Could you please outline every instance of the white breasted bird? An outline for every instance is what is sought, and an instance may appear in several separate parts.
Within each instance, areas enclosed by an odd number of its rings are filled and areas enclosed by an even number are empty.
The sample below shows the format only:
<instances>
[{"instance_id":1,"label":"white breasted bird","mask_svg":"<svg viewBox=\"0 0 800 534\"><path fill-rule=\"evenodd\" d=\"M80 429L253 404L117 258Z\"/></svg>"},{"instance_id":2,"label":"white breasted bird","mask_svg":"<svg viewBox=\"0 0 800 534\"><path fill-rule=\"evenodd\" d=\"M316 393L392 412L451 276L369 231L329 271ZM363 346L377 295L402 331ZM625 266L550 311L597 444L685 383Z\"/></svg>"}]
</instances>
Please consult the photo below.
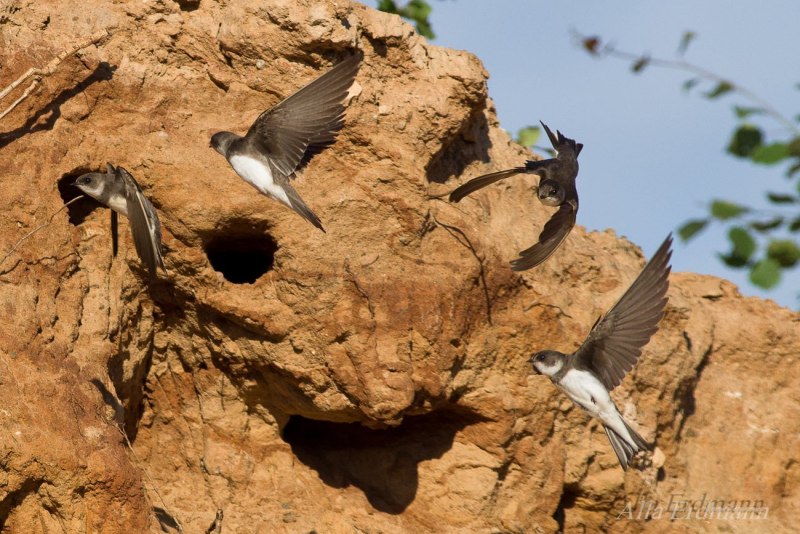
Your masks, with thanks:
<instances>
[{"instance_id":1,"label":"white breasted bird","mask_svg":"<svg viewBox=\"0 0 800 534\"><path fill-rule=\"evenodd\" d=\"M623 418L609 394L634 366L643 348L657 330L666 306L672 239L669 235L629 288L609 311L598 319L583 344L573 353L568 355L551 349L537 352L529 360L535 371L546 376L573 401L593 417L600 420L623 469L627 469L635 455L642 450L649 450L648 444Z\"/></svg>"},{"instance_id":2,"label":"white breasted bird","mask_svg":"<svg viewBox=\"0 0 800 534\"><path fill-rule=\"evenodd\" d=\"M289 182L296 174L315 155L334 142L337 134L344 124L345 99L361 64L360 56L353 56L340 62L328 71L259 116L243 137L227 131L215 133L211 139L211 146L228 160L231 166L240 177L259 191L291 208L318 228L324 232L320 219L305 203Z\"/></svg>"},{"instance_id":3,"label":"white breasted bird","mask_svg":"<svg viewBox=\"0 0 800 534\"><path fill-rule=\"evenodd\" d=\"M152 279L156 278L158 266L164 269L160 223L155 209L131 174L122 167L115 167L108 162L106 173L89 173L79 176L73 184L86 194L112 209L112 232L116 232L116 212L128 218L138 256L147 267Z\"/></svg>"}]
</instances>

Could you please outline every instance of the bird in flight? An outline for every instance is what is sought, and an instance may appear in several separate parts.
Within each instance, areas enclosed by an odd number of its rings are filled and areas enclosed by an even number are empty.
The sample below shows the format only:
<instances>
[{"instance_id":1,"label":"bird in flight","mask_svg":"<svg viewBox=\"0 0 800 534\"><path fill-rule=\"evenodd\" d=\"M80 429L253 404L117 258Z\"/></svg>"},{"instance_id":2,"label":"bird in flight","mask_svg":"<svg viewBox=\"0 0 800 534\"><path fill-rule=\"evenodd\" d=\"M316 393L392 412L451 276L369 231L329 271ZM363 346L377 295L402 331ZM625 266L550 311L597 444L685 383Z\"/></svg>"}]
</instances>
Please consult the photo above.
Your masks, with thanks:
<instances>
[{"instance_id":1,"label":"bird in flight","mask_svg":"<svg viewBox=\"0 0 800 534\"><path fill-rule=\"evenodd\" d=\"M575 225L578 208L578 196L576 186L576 179L579 168L577 159L584 145L562 135L559 130L554 135L547 125L540 121L556 153L556 158L536 161L527 160L524 166L496 172L477 177L460 186L451 193L449 198L451 202L457 202L471 193L497 181L518 174L524 173L537 175L540 179L535 193L542 204L559 208L548 221L541 232L537 243L519 253L519 257L511 262L513 271L521 271L533 268L547 260L561 245Z\"/></svg>"},{"instance_id":2,"label":"bird in flight","mask_svg":"<svg viewBox=\"0 0 800 534\"><path fill-rule=\"evenodd\" d=\"M672 237L669 235L629 288L609 311L598 319L583 344L573 353L568 355L554 350L545 350L535 353L529 360L535 371L546 376L573 401L593 417L601 421L615 453L623 469L626 470L637 453L642 450L649 450L648 444L623 418L609 394L623 379L626 373L632 369L645 346L657 330L667 302L668 276L670 272L670 264Z\"/></svg>"},{"instance_id":3,"label":"bird in flight","mask_svg":"<svg viewBox=\"0 0 800 534\"><path fill-rule=\"evenodd\" d=\"M344 60L273 107L261 113L243 137L228 131L215 133L211 138L211 146L225 157L236 173L260 192L286 205L324 232L320 219L306 204L290 183L296 172L308 163L312 157L334 142L338 132L344 124L344 101L362 62L358 55Z\"/></svg>"}]
</instances>

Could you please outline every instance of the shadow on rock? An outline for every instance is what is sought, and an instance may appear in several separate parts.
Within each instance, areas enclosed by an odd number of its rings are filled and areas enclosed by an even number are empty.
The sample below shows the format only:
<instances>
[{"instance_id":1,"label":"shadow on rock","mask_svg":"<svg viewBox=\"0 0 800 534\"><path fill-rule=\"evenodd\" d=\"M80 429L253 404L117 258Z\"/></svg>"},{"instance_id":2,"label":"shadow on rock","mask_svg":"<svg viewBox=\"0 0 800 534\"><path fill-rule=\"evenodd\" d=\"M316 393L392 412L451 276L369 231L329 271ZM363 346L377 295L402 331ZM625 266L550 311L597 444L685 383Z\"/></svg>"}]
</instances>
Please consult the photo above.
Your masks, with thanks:
<instances>
[{"instance_id":1,"label":"shadow on rock","mask_svg":"<svg viewBox=\"0 0 800 534\"><path fill-rule=\"evenodd\" d=\"M450 410L443 410L420 416L408 416L399 427L373 431L357 423L337 423L313 420L293 415L284 428L283 437L299 460L318 472L322 481L335 488L343 488L352 485L362 490L370 503L377 510L392 514L400 514L414 501L418 487L418 466L420 462L440 457L451 448L456 433L469 425L482 421L478 415Z\"/></svg>"},{"instance_id":2,"label":"shadow on rock","mask_svg":"<svg viewBox=\"0 0 800 534\"><path fill-rule=\"evenodd\" d=\"M90 86L99 81L107 81L112 79L116 67L102 61L87 77L71 88L63 90L45 106L32 115L22 126L8 132L0 132L0 149L25 135L44 130L52 129L56 121L61 115L61 106L70 99L86 90ZM44 121L40 122L41 117L48 115Z\"/></svg>"},{"instance_id":3,"label":"shadow on rock","mask_svg":"<svg viewBox=\"0 0 800 534\"><path fill-rule=\"evenodd\" d=\"M489 150L492 144L489 135L489 126L483 108L472 111L473 112L463 126L460 131L444 142L442 147L432 158L426 169L427 181L435 183L444 183L450 178L461 175L470 164L476 161L488 163L489 159Z\"/></svg>"}]
</instances>

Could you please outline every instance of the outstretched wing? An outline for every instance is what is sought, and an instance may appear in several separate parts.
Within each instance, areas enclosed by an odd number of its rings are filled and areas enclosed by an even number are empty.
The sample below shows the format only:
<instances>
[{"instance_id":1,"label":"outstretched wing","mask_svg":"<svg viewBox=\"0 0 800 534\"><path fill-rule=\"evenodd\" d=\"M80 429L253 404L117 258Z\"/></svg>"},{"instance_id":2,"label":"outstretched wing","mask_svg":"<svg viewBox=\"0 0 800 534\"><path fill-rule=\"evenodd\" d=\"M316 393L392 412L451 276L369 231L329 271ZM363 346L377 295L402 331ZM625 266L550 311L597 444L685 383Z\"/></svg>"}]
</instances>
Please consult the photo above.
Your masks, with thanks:
<instances>
[{"instance_id":1,"label":"outstretched wing","mask_svg":"<svg viewBox=\"0 0 800 534\"><path fill-rule=\"evenodd\" d=\"M486 186L513 175L525 172L525 167L519 167L511 169L505 170L480 176L470 180L457 188L449 195L450 202L458 202L466 196Z\"/></svg>"},{"instance_id":2,"label":"outstretched wing","mask_svg":"<svg viewBox=\"0 0 800 534\"><path fill-rule=\"evenodd\" d=\"M511 262L513 271L523 271L537 266L546 260L559 248L575 225L578 206L577 198L565 201L548 221L539 235L539 241L534 245L520 252L520 257Z\"/></svg>"},{"instance_id":3,"label":"outstretched wing","mask_svg":"<svg viewBox=\"0 0 800 534\"><path fill-rule=\"evenodd\" d=\"M121 167L117 167L116 172L117 179L122 180L125 186L125 195L129 220L137 253L149 270L151 278L155 278L158 267L164 268L161 244L161 234L160 223L155 208L145 196L139 185L128 171Z\"/></svg>"},{"instance_id":4,"label":"outstretched wing","mask_svg":"<svg viewBox=\"0 0 800 534\"><path fill-rule=\"evenodd\" d=\"M486 186L513 175L522 173L539 174L546 171L549 166L555 162L552 158L547 160L527 161L525 167L519 167L487 174L472 179L458 187L450 194L449 199L452 202L458 202L466 196Z\"/></svg>"},{"instance_id":5,"label":"outstretched wing","mask_svg":"<svg viewBox=\"0 0 800 534\"><path fill-rule=\"evenodd\" d=\"M283 175L289 177L315 153L333 142L338 132L344 124L344 107L343 102L360 66L361 60L359 56L353 56L336 65L330 70L262 114L258 117L245 136L249 142L256 144L268 153L273 166Z\"/></svg>"},{"instance_id":6,"label":"outstretched wing","mask_svg":"<svg viewBox=\"0 0 800 534\"><path fill-rule=\"evenodd\" d=\"M632 368L641 354L641 350L648 342L657 329L667 302L666 294L668 287L672 238L670 234L663 243L630 287L610 310L596 322L587 338L574 355L576 365L585 368L590 368L609 391L615 388Z\"/></svg>"}]
</instances>

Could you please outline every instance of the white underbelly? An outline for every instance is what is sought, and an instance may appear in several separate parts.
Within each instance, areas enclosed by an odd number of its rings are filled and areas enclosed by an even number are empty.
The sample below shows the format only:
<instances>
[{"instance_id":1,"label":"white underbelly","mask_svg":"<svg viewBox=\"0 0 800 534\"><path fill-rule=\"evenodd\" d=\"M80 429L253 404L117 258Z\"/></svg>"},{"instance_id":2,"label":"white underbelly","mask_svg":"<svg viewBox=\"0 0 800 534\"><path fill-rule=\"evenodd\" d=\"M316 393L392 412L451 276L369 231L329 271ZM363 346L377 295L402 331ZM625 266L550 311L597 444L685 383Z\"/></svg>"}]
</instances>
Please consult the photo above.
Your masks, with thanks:
<instances>
[{"instance_id":1,"label":"white underbelly","mask_svg":"<svg viewBox=\"0 0 800 534\"><path fill-rule=\"evenodd\" d=\"M269 167L254 159L241 155L231 156L229 161L236 173L244 180L253 186L262 193L270 196L279 201L291 207L289 199L284 189L279 186L274 182L272 173Z\"/></svg>"},{"instance_id":2,"label":"white underbelly","mask_svg":"<svg viewBox=\"0 0 800 534\"><path fill-rule=\"evenodd\" d=\"M589 372L572 369L566 373L562 380L561 388L572 400L578 404L592 416L598 419L613 430L629 443L633 442L617 409L607 390L599 380Z\"/></svg>"},{"instance_id":3,"label":"white underbelly","mask_svg":"<svg viewBox=\"0 0 800 534\"><path fill-rule=\"evenodd\" d=\"M108 202L108 206L115 211L127 217L128 216L127 201L126 197L123 195L117 195L111 197Z\"/></svg>"}]
</instances>

